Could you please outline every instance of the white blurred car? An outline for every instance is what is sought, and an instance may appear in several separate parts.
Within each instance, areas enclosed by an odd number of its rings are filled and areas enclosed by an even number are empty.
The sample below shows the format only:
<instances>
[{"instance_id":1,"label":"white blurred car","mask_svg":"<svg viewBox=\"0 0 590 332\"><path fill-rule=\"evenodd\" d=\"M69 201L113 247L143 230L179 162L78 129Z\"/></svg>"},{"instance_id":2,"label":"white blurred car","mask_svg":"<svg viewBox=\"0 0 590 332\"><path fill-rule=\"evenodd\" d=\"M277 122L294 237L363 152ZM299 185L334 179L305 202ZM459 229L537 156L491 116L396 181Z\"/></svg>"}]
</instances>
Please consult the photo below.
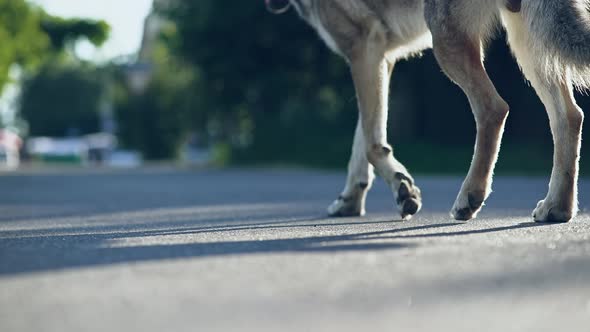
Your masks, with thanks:
<instances>
[{"instance_id":1,"label":"white blurred car","mask_svg":"<svg viewBox=\"0 0 590 332\"><path fill-rule=\"evenodd\" d=\"M23 143L22 139L16 134L8 130L0 129L0 167L7 169L14 169L18 167L20 163L20 149Z\"/></svg>"},{"instance_id":2,"label":"white blurred car","mask_svg":"<svg viewBox=\"0 0 590 332\"><path fill-rule=\"evenodd\" d=\"M45 162L54 162L85 165L97 165L115 167L131 168L141 166L142 162L142 156L137 152L117 149L117 140L115 136L105 133L97 133L80 137L66 138L35 137L27 140L27 151L34 160Z\"/></svg>"},{"instance_id":3,"label":"white blurred car","mask_svg":"<svg viewBox=\"0 0 590 332\"><path fill-rule=\"evenodd\" d=\"M87 144L82 138L63 138L35 137L27 140L27 151L30 156L40 161L65 161L75 163L85 163L88 158L88 151L89 149Z\"/></svg>"}]
</instances>

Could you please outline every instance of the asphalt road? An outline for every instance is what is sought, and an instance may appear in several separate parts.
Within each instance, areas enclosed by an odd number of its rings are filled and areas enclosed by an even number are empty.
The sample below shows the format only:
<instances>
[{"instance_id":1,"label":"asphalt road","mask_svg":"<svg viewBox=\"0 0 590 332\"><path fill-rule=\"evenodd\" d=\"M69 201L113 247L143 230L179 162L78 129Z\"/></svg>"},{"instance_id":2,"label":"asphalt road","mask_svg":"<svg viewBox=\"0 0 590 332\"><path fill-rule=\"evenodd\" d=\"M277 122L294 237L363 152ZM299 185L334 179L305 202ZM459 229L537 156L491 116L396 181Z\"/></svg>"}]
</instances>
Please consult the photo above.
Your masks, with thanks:
<instances>
[{"instance_id":1,"label":"asphalt road","mask_svg":"<svg viewBox=\"0 0 590 332\"><path fill-rule=\"evenodd\" d=\"M547 178L497 178L493 195L478 220L459 224L447 216L460 184L460 178L416 177L424 195L424 210L410 222L398 222L390 193L380 182L369 196L368 217L335 219L324 217L325 208L338 194L345 176L339 173L275 170L192 171L161 168L129 171L32 171L0 176L0 331L460 331L590 331L590 181L583 181L579 190L583 214L570 224L540 225L531 222L530 213L547 188Z\"/></svg>"}]
</instances>

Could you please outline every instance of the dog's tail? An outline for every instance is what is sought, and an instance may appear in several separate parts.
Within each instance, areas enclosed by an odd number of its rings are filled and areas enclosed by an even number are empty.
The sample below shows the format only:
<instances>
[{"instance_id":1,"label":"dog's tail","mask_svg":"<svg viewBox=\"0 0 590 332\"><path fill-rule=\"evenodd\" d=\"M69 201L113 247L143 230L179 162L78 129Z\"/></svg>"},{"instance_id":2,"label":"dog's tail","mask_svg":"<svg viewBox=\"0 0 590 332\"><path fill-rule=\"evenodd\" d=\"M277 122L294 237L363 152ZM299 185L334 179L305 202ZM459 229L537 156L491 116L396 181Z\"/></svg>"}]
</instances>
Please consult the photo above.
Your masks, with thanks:
<instances>
[{"instance_id":1,"label":"dog's tail","mask_svg":"<svg viewBox=\"0 0 590 332\"><path fill-rule=\"evenodd\" d=\"M570 74L576 86L585 89L590 89L590 0L522 0L522 13L527 27L531 35L531 51L535 52L535 56L546 66L546 73L563 77L566 73Z\"/></svg>"}]
</instances>

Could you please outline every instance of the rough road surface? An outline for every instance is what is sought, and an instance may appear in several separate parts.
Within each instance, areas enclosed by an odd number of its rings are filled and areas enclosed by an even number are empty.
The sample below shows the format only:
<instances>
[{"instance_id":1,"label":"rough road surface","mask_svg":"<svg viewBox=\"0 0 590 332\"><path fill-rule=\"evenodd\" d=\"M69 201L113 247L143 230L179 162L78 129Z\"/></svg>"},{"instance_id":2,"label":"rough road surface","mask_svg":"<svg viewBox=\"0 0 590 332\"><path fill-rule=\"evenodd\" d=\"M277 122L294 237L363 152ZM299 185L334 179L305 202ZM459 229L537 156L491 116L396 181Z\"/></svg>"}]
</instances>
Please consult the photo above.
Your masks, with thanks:
<instances>
[{"instance_id":1,"label":"rough road surface","mask_svg":"<svg viewBox=\"0 0 590 332\"><path fill-rule=\"evenodd\" d=\"M531 223L530 212L547 189L547 179L508 177L496 179L495 192L477 221L457 223L447 215L460 185L460 178L416 177L424 196L424 210L410 222L398 222L391 195L380 182L369 196L368 217L335 219L325 217L325 208L339 193L345 174L319 172L267 170L201 171L162 169L126 171L31 171L0 177L0 331L370 331L590 331L590 182L583 181L580 188L581 216L570 224L542 225Z\"/></svg>"}]
</instances>

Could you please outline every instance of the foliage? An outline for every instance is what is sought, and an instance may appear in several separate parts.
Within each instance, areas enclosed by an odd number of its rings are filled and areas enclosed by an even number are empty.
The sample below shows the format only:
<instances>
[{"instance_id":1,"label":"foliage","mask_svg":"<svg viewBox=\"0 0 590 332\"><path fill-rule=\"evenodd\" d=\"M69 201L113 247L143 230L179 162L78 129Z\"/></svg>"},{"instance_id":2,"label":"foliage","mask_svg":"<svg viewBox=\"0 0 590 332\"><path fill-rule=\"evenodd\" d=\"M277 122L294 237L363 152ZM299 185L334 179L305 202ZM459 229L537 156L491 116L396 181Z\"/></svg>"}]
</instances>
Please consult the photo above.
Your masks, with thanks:
<instances>
[{"instance_id":1,"label":"foliage","mask_svg":"<svg viewBox=\"0 0 590 332\"><path fill-rule=\"evenodd\" d=\"M166 42L174 54L190 64L199 72L199 89L193 92L198 96L199 107L193 114L192 122L196 128L207 130L208 134L216 139L231 143L235 151L234 156L239 159L263 160L269 156L290 160L300 158L306 144L314 144L313 155L306 156L308 160L317 157L333 160L334 152L339 155L350 148L341 142L342 132L347 131L346 141L350 141L348 133L354 128L356 109L355 99L346 64L324 47L315 34L293 15L278 17L267 14L262 3L241 2L227 6L217 1L206 0L197 2L179 0L170 6L159 10L177 26L166 35Z\"/></svg>"},{"instance_id":2,"label":"foliage","mask_svg":"<svg viewBox=\"0 0 590 332\"><path fill-rule=\"evenodd\" d=\"M48 38L40 29L41 12L31 6L24 0L0 0L0 43L3 47L0 47L0 92L8 80L10 67L15 64L28 67L39 63L48 47Z\"/></svg>"},{"instance_id":3,"label":"foliage","mask_svg":"<svg viewBox=\"0 0 590 332\"><path fill-rule=\"evenodd\" d=\"M69 43L73 43L81 39L85 38L97 46L101 45L108 37L109 27L104 21L98 21L79 19L64 19L48 15L38 8L30 4L25 0L0 0L0 42L2 46L0 50L0 92L8 80L11 66L18 65L26 69L36 68L48 59L53 59L54 55L63 51Z\"/></svg>"},{"instance_id":4,"label":"foliage","mask_svg":"<svg viewBox=\"0 0 590 332\"><path fill-rule=\"evenodd\" d=\"M0 42L3 46L0 50L0 94L9 78L9 72L12 66L21 68L25 78L20 106L20 115L27 120L31 135L43 135L60 136L69 134L90 132L98 130L99 104L103 97L103 80L89 64L79 64L68 51L70 46L81 39L87 39L99 47L108 37L109 28L106 22L80 19L64 19L46 14L39 8L24 0L0 0Z\"/></svg>"},{"instance_id":5,"label":"foliage","mask_svg":"<svg viewBox=\"0 0 590 332\"><path fill-rule=\"evenodd\" d=\"M147 59L153 64L152 79L144 93L129 90L128 73L115 66L105 73L116 73L117 83L113 90L121 142L127 147L141 150L147 159L163 159L175 157L180 147L193 132L211 146L223 146L235 163L284 163L320 166L344 166L348 157L357 115L356 98L346 63L327 49L315 33L294 14L275 16L267 13L262 3L241 2L230 5L215 0L174 0L166 7L157 9L170 23L163 26L160 39ZM443 75L431 52L425 52L423 58L400 63L396 66L391 89L390 138L400 158L411 168L426 171L431 168L467 168L475 134L474 121L464 94ZM100 74L91 68L60 64L64 57L50 57L55 63L45 65L38 76L27 79L22 113L31 121L32 134L67 134L73 126L86 133L97 127L98 102L103 94ZM512 107L505 142L512 157L525 147L538 146L541 153L535 155L539 165L549 165L551 161L551 140L547 118L535 93L525 82L505 43L502 34L489 48L486 66L500 93ZM29 18L18 22L0 21L0 41L12 29L17 29L23 37L11 39L12 46L0 52L0 83L3 68L12 63L33 64L48 60L47 54L60 53L81 38L87 38L100 46L109 31L103 22L66 20L49 16L35 9L17 6L22 0L0 0L0 6L9 6L28 12ZM589 109L590 98L578 96L581 107ZM519 168L513 161L502 162L498 166ZM29 39L34 43L17 43Z\"/></svg>"},{"instance_id":6,"label":"foliage","mask_svg":"<svg viewBox=\"0 0 590 332\"><path fill-rule=\"evenodd\" d=\"M41 28L48 36L54 50L60 50L65 49L68 44L74 43L81 39L86 39L96 46L101 46L107 39L109 34L110 28L107 23L103 21L80 19L66 19L45 14L41 22Z\"/></svg>"},{"instance_id":7,"label":"foliage","mask_svg":"<svg viewBox=\"0 0 590 332\"><path fill-rule=\"evenodd\" d=\"M103 95L104 80L96 69L89 66L69 65L56 65L52 63L43 67L35 76L25 80L21 100L21 114L29 124L29 128L31 136L62 136L92 133L98 131L100 106Z\"/></svg>"},{"instance_id":8,"label":"foliage","mask_svg":"<svg viewBox=\"0 0 590 332\"><path fill-rule=\"evenodd\" d=\"M312 30L293 13L280 16L269 15L265 10L263 3L241 2L228 6L223 2L212 0L177 0L158 10L176 25L164 37L173 54L190 64L199 73L198 108L192 118L194 127L212 130L233 147L234 161L261 163L290 163L325 166L346 165L357 115L355 96L346 64L327 49ZM427 153L425 146L456 147L463 151L472 149L475 133L475 125L467 100L461 91L444 76L429 50L419 59L399 63L396 67L391 88L390 139L394 144L413 146ZM525 146L535 145L545 151L545 161L551 161L551 139L547 117L535 92L528 87L506 45L505 36L499 35L489 48L486 65L500 93L513 108L507 124L505 142L515 151ZM584 108L590 108L590 98L578 95L579 104Z\"/></svg>"},{"instance_id":9,"label":"foliage","mask_svg":"<svg viewBox=\"0 0 590 332\"><path fill-rule=\"evenodd\" d=\"M173 61L165 48L158 44L152 58L155 64L150 81L145 91L136 92L131 90L128 83L126 70L120 71L115 99L116 116L119 128L118 133L123 146L141 151L145 159L152 160L171 159L177 157L181 145L187 140L191 127L187 119L194 110L196 101L192 96L195 89L196 79L193 71L177 61Z\"/></svg>"}]
</instances>

